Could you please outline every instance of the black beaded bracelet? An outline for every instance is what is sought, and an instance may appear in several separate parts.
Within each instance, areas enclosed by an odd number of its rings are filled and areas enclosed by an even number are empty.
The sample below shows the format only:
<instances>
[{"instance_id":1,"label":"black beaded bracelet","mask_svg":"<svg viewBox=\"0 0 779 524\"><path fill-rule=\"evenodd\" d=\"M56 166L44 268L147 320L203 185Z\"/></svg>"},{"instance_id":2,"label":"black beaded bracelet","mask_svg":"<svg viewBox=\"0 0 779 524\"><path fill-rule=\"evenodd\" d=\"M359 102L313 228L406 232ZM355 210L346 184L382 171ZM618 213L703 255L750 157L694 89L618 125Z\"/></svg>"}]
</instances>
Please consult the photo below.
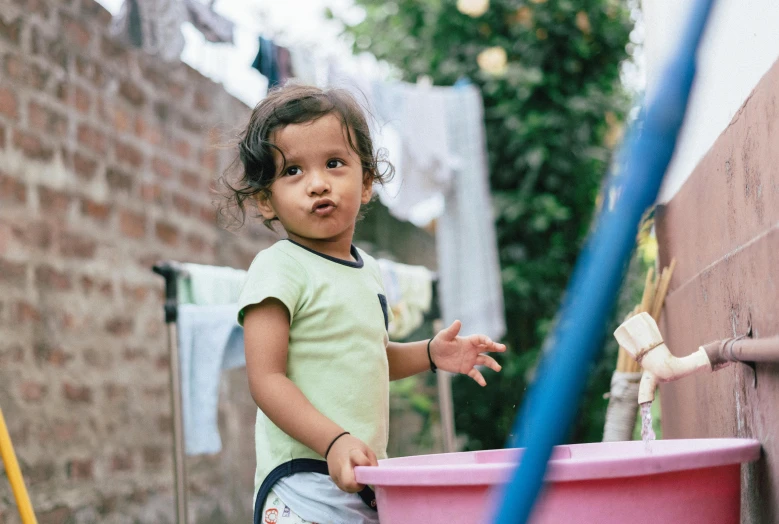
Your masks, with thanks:
<instances>
[{"instance_id":1,"label":"black beaded bracelet","mask_svg":"<svg viewBox=\"0 0 779 524\"><path fill-rule=\"evenodd\" d=\"M434 363L431 356L430 351L430 345L433 339L432 338L428 341L427 346L427 354L430 364L431 371L436 374L437 367Z\"/></svg>"},{"instance_id":2,"label":"black beaded bracelet","mask_svg":"<svg viewBox=\"0 0 779 524\"><path fill-rule=\"evenodd\" d=\"M334 438L331 442L326 451L323 458L327 459L328 454L332 447L338 439L345 435L351 434L347 431L345 431Z\"/></svg>"}]
</instances>

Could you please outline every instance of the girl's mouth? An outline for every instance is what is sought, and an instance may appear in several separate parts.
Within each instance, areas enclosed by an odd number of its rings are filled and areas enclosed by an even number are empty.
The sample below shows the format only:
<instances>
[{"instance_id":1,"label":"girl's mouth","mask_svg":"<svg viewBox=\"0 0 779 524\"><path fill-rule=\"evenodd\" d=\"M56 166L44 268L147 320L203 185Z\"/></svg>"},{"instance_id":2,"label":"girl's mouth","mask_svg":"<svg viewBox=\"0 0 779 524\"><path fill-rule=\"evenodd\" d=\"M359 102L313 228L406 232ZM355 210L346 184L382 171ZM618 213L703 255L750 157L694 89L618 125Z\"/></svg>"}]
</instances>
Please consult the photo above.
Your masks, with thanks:
<instances>
[{"instance_id":1,"label":"girl's mouth","mask_svg":"<svg viewBox=\"0 0 779 524\"><path fill-rule=\"evenodd\" d=\"M316 201L312 207L312 213L322 217L330 215L336 208L335 204L331 200L327 199L323 199Z\"/></svg>"}]
</instances>

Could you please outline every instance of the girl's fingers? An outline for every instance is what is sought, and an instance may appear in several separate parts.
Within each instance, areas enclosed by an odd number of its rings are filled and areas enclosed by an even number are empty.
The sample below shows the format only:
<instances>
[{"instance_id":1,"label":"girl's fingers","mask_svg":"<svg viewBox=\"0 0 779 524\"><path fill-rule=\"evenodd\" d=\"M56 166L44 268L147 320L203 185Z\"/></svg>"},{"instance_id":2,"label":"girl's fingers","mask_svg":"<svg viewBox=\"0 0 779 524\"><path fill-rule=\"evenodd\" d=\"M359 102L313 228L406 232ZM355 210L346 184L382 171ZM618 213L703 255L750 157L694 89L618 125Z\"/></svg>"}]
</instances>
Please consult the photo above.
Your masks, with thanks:
<instances>
[{"instance_id":1,"label":"girl's fingers","mask_svg":"<svg viewBox=\"0 0 779 524\"><path fill-rule=\"evenodd\" d=\"M455 320L451 325L443 330L444 335L446 340L455 340L460 330L462 325L459 320Z\"/></svg>"},{"instance_id":2,"label":"girl's fingers","mask_svg":"<svg viewBox=\"0 0 779 524\"><path fill-rule=\"evenodd\" d=\"M476 344L480 346L490 347L493 343L491 339L485 335L478 335L477 338Z\"/></svg>"},{"instance_id":3,"label":"girl's fingers","mask_svg":"<svg viewBox=\"0 0 779 524\"><path fill-rule=\"evenodd\" d=\"M374 466L378 466L378 461L376 456L374 452L369 448L367 450L367 454L369 461L369 465Z\"/></svg>"},{"instance_id":4,"label":"girl's fingers","mask_svg":"<svg viewBox=\"0 0 779 524\"><path fill-rule=\"evenodd\" d=\"M490 338L484 335L477 335L470 341L481 348L485 351L504 352L506 349L506 345L492 341Z\"/></svg>"},{"instance_id":5,"label":"girl's fingers","mask_svg":"<svg viewBox=\"0 0 779 524\"><path fill-rule=\"evenodd\" d=\"M359 492L364 486L357 483L354 472L354 467L359 466L368 466L377 465L377 463L373 463L367 454L362 450L354 449L349 452L349 458L350 464L343 469L341 477L342 489L348 492Z\"/></svg>"},{"instance_id":6,"label":"girl's fingers","mask_svg":"<svg viewBox=\"0 0 779 524\"><path fill-rule=\"evenodd\" d=\"M351 493L355 493L361 490L363 488L355 481L354 468L353 464L344 464L341 471L338 484L342 490Z\"/></svg>"},{"instance_id":7,"label":"girl's fingers","mask_svg":"<svg viewBox=\"0 0 779 524\"><path fill-rule=\"evenodd\" d=\"M373 465L370 458L366 452L366 451L358 449L353 449L350 453L350 459L352 466L369 466Z\"/></svg>"},{"instance_id":8,"label":"girl's fingers","mask_svg":"<svg viewBox=\"0 0 779 524\"><path fill-rule=\"evenodd\" d=\"M498 372L501 370L501 366L497 362L495 359L487 355L482 354L477 357L476 361L476 365L484 366L488 367L494 371Z\"/></svg>"},{"instance_id":9,"label":"girl's fingers","mask_svg":"<svg viewBox=\"0 0 779 524\"><path fill-rule=\"evenodd\" d=\"M472 368L468 373L469 378L470 377L480 385L483 387L486 386L486 381L483 376L476 368Z\"/></svg>"},{"instance_id":10,"label":"girl's fingers","mask_svg":"<svg viewBox=\"0 0 779 524\"><path fill-rule=\"evenodd\" d=\"M493 351L500 351L505 350L506 345L499 343L495 342L489 339L487 339L487 343L483 344L486 347Z\"/></svg>"}]
</instances>

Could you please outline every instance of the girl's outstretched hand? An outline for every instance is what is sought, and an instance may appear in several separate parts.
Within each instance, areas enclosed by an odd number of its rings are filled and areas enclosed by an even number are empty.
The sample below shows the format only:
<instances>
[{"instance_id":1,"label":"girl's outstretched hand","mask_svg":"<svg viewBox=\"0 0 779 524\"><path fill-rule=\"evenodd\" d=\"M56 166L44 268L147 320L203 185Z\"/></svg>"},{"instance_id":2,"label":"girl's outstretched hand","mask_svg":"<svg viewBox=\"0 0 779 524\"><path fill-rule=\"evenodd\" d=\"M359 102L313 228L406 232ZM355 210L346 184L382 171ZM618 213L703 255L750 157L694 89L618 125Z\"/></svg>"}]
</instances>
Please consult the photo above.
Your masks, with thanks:
<instances>
[{"instance_id":1,"label":"girl's outstretched hand","mask_svg":"<svg viewBox=\"0 0 779 524\"><path fill-rule=\"evenodd\" d=\"M496 343L484 335L458 336L462 323L456 319L450 326L440 331L432 340L430 344L430 355L436 367L449 372L466 374L483 387L487 385L483 376L476 366L485 366L497 372L501 370L501 366L491 357L482 353L489 352L504 352L506 348L505 344Z\"/></svg>"}]
</instances>

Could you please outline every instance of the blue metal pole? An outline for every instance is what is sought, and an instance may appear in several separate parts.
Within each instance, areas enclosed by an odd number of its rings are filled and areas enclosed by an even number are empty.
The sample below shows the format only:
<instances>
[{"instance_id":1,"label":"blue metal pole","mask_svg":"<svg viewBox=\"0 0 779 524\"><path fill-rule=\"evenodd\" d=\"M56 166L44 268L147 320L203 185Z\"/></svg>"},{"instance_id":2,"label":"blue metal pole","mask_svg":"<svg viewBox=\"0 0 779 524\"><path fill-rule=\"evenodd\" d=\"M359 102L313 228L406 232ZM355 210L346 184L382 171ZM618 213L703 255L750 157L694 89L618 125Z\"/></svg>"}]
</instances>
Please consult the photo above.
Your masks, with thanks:
<instances>
[{"instance_id":1,"label":"blue metal pole","mask_svg":"<svg viewBox=\"0 0 779 524\"><path fill-rule=\"evenodd\" d=\"M610 176L610 190L587 244L580 255L567 290L555 329L545 344L547 348L536 373L537 379L528 393L515 424L510 446L527 448L505 489L494 523L526 523L542 488L547 462L554 447L565 439L577 410L591 364L601 347L607 318L610 313L635 243L638 226L643 213L656 199L664 174L673 152L695 72L695 54L714 0L698 0L691 9L691 14L677 54L667 65L656 95L645 102L636 126L631 130Z\"/></svg>"}]
</instances>

